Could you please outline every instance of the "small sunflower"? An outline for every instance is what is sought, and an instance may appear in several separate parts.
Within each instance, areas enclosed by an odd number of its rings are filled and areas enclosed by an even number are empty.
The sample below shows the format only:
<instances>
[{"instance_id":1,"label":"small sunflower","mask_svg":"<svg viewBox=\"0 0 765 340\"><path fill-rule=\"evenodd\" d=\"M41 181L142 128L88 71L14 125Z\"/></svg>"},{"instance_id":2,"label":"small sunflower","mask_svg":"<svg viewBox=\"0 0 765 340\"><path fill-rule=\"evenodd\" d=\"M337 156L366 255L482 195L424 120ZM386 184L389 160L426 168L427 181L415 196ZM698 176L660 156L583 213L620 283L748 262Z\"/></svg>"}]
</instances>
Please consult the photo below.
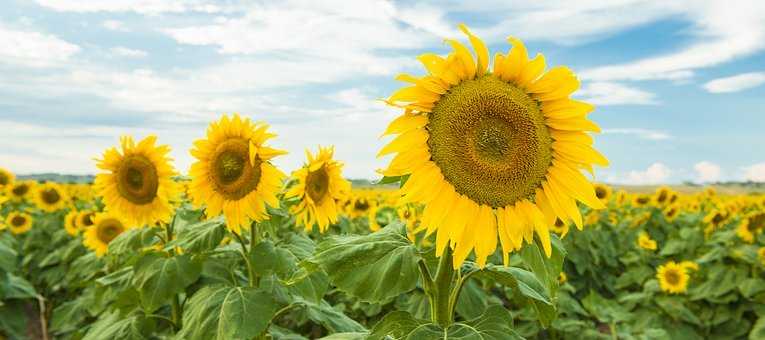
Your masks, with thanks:
<instances>
[{"instance_id":1,"label":"small sunflower","mask_svg":"<svg viewBox=\"0 0 765 340\"><path fill-rule=\"evenodd\" d=\"M127 225L121 218L119 215L106 212L96 214L94 224L86 229L84 235L83 244L87 247L92 250L100 257L107 253L109 243L120 234L127 229Z\"/></svg>"},{"instance_id":2,"label":"small sunflower","mask_svg":"<svg viewBox=\"0 0 765 340\"><path fill-rule=\"evenodd\" d=\"M397 91L388 99L388 103L404 109L404 113L390 124L384 134L398 134L377 156L398 153L382 173L386 176L410 176L401 190L404 202L425 203L422 221L430 233L436 232L436 252L440 257L449 243L454 249L454 267L458 268L474 249L478 266L483 267L488 256L496 251L498 235L505 263L509 260L508 254L533 241L535 231L539 237L547 256L552 255L548 227L558 218L572 222L579 228L584 227L577 200L595 209L604 208L591 183L579 170L592 171L593 164L604 166L609 162L592 147L593 139L587 132L598 132L599 128L585 117L594 106L568 97L579 87L579 82L571 70L565 67L556 67L545 73L545 60L541 54L529 60L525 46L518 38L507 38L513 47L507 55L498 53L494 60L493 69L489 70L489 52L485 44L462 24L459 29L467 35L476 53L476 60L467 47L455 40L446 40L455 50L444 58L433 54L426 54L419 57L429 75L422 77L402 75L397 79L412 84Z\"/></svg>"},{"instance_id":3,"label":"small sunflower","mask_svg":"<svg viewBox=\"0 0 765 340\"><path fill-rule=\"evenodd\" d=\"M718 228L724 223L728 220L729 214L725 209L713 209L704 217L703 222L708 225L711 230Z\"/></svg>"},{"instance_id":4,"label":"small sunflower","mask_svg":"<svg viewBox=\"0 0 765 340\"><path fill-rule=\"evenodd\" d=\"M679 214L681 209L681 207L677 204L671 204L663 210L663 214L666 220L670 222L675 220Z\"/></svg>"},{"instance_id":5,"label":"small sunflower","mask_svg":"<svg viewBox=\"0 0 765 340\"><path fill-rule=\"evenodd\" d=\"M561 238L565 237L569 231L569 225L559 218L557 218L555 222L550 226L550 230L555 233L559 235L560 235Z\"/></svg>"},{"instance_id":6,"label":"small sunflower","mask_svg":"<svg viewBox=\"0 0 765 340\"><path fill-rule=\"evenodd\" d=\"M4 191L6 187L10 186L14 181L15 180L15 176L13 173L6 169L2 168L0 168L0 192Z\"/></svg>"},{"instance_id":7,"label":"small sunflower","mask_svg":"<svg viewBox=\"0 0 765 340\"><path fill-rule=\"evenodd\" d=\"M685 267L673 261L670 261L658 267L656 276L659 282L661 290L673 294L677 294L686 292L689 279L689 276L686 271Z\"/></svg>"},{"instance_id":8,"label":"small sunflower","mask_svg":"<svg viewBox=\"0 0 765 340\"><path fill-rule=\"evenodd\" d=\"M103 199L107 210L114 214L119 216L121 220L131 226L153 225L159 222L168 223L174 210L169 200L177 196L177 186L172 178L176 173L168 156L170 149L167 145L155 146L157 137L152 135L145 138L136 144L131 136L122 136L121 141L121 152L113 147L105 151L102 159L98 160L97 166L107 172L98 174L95 179L95 188Z\"/></svg>"},{"instance_id":9,"label":"small sunflower","mask_svg":"<svg viewBox=\"0 0 765 340\"><path fill-rule=\"evenodd\" d=\"M310 151L306 149L307 162L303 167L293 172L291 177L296 180L296 184L286 193L285 198L299 198L299 203L291 208L292 213L295 214L297 222L309 230L316 224L320 231L324 233L330 224L337 223L338 215L338 201L343 200L351 191L351 183L342 177L343 163L333 159L334 147L319 147L317 154L313 155Z\"/></svg>"},{"instance_id":10,"label":"small sunflower","mask_svg":"<svg viewBox=\"0 0 765 340\"><path fill-rule=\"evenodd\" d=\"M68 234L72 236L78 236L80 229L78 228L77 221L79 214L77 211L73 210L65 215L64 223L64 227Z\"/></svg>"},{"instance_id":11,"label":"small sunflower","mask_svg":"<svg viewBox=\"0 0 765 340\"><path fill-rule=\"evenodd\" d=\"M33 194L33 200L38 208L44 211L51 213L64 208L66 205L68 200L68 196L66 192L58 183L46 182L35 187Z\"/></svg>"},{"instance_id":12,"label":"small sunflower","mask_svg":"<svg viewBox=\"0 0 765 340\"><path fill-rule=\"evenodd\" d=\"M604 184L594 184L595 193L596 197L602 202L606 205L608 203L612 195L612 188Z\"/></svg>"},{"instance_id":13,"label":"small sunflower","mask_svg":"<svg viewBox=\"0 0 765 340\"><path fill-rule=\"evenodd\" d=\"M36 184L34 181L25 180L27 181L15 181L6 187L6 195L12 200L18 202L26 200L32 191Z\"/></svg>"},{"instance_id":14,"label":"small sunflower","mask_svg":"<svg viewBox=\"0 0 765 340\"><path fill-rule=\"evenodd\" d=\"M350 218L354 218L367 215L370 210L377 207L377 202L372 198L362 194L363 195L358 195L353 198L346 207L348 214Z\"/></svg>"},{"instance_id":15,"label":"small sunflower","mask_svg":"<svg viewBox=\"0 0 765 340\"><path fill-rule=\"evenodd\" d=\"M6 224L11 233L16 234L16 235L25 233L31 229L33 224L33 219L29 214L21 212L10 212L6 219Z\"/></svg>"},{"instance_id":16,"label":"small sunflower","mask_svg":"<svg viewBox=\"0 0 765 340\"><path fill-rule=\"evenodd\" d=\"M669 200L672 194L672 190L666 186L662 186L657 189L653 197L653 200L656 205L662 206L668 203Z\"/></svg>"},{"instance_id":17,"label":"small sunflower","mask_svg":"<svg viewBox=\"0 0 765 340\"><path fill-rule=\"evenodd\" d=\"M639 194L638 194L634 196L632 201L632 205L636 207L642 207L648 205L651 201L651 197L647 195Z\"/></svg>"},{"instance_id":18,"label":"small sunflower","mask_svg":"<svg viewBox=\"0 0 765 340\"><path fill-rule=\"evenodd\" d=\"M237 113L231 118L225 114L219 121L209 124L206 138L196 140L190 154L198 160L191 166L190 174L192 178L189 190L192 200L196 206L206 206L206 215L211 218L224 213L229 230L239 234L243 228L249 229L251 221L260 222L268 217L266 206L278 207L279 201L276 195L280 191L285 175L269 161L273 158L287 153L265 146L266 141L276 136L268 131L269 125L262 123L254 123L248 118L242 118Z\"/></svg>"},{"instance_id":19,"label":"small sunflower","mask_svg":"<svg viewBox=\"0 0 765 340\"><path fill-rule=\"evenodd\" d=\"M565 272L560 272L558 280L558 283L562 285L563 284L567 282L568 280L567 276Z\"/></svg>"},{"instance_id":20,"label":"small sunflower","mask_svg":"<svg viewBox=\"0 0 765 340\"><path fill-rule=\"evenodd\" d=\"M85 230L89 227L92 226L95 222L95 218L96 212L92 211L88 211L87 210L79 212L79 213L76 219L76 224L79 230Z\"/></svg>"},{"instance_id":21,"label":"small sunflower","mask_svg":"<svg viewBox=\"0 0 765 340\"><path fill-rule=\"evenodd\" d=\"M753 243L757 235L761 233L765 227L765 212L758 211L758 212L751 213L744 217L739 225L737 229L737 235L744 241L748 243Z\"/></svg>"},{"instance_id":22,"label":"small sunflower","mask_svg":"<svg viewBox=\"0 0 765 340\"><path fill-rule=\"evenodd\" d=\"M657 242L650 237L646 232L641 232L638 237L637 244L640 248L648 250L656 250L657 248Z\"/></svg>"}]
</instances>

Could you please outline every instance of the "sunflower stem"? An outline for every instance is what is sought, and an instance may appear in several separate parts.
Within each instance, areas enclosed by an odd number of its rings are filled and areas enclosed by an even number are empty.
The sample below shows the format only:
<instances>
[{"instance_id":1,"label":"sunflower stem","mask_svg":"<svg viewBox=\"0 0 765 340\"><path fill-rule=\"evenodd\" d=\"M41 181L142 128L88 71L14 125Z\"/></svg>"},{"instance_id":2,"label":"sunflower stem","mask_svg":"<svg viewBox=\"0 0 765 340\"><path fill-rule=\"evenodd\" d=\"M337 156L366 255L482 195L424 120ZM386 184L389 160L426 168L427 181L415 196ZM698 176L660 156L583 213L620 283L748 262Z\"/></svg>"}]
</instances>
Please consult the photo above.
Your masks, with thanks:
<instances>
[{"instance_id":1,"label":"sunflower stem","mask_svg":"<svg viewBox=\"0 0 765 340\"><path fill-rule=\"evenodd\" d=\"M250 244L249 253L253 252L254 247L260 243L260 236L258 231L256 222L252 222L250 229ZM252 267L252 263L251 261L247 263L250 266L249 270L251 274L251 278L250 282L252 287L259 287L259 277L254 271Z\"/></svg>"},{"instance_id":2,"label":"sunflower stem","mask_svg":"<svg viewBox=\"0 0 765 340\"><path fill-rule=\"evenodd\" d=\"M452 294L452 289L456 274L453 268L453 262L451 249L447 246L440 260L439 265L430 295L431 315L431 320L444 328L449 327L453 321L453 312L450 303L450 298Z\"/></svg>"},{"instance_id":3,"label":"sunflower stem","mask_svg":"<svg viewBox=\"0 0 765 340\"><path fill-rule=\"evenodd\" d=\"M249 255L249 252L247 248L247 244L240 234L233 232L232 233L240 244L241 246L240 252L245 262L248 272L248 282L250 287L255 287L255 276Z\"/></svg>"}]
</instances>

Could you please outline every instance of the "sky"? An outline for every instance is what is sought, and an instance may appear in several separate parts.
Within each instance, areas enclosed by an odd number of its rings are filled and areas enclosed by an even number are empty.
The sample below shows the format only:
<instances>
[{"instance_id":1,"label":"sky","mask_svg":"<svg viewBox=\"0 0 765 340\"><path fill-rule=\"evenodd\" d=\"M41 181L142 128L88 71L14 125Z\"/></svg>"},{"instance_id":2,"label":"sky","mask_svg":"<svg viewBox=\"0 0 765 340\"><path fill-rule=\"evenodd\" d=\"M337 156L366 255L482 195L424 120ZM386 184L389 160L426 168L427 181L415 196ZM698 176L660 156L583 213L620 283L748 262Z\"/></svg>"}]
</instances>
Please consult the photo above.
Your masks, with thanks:
<instances>
[{"instance_id":1,"label":"sky","mask_svg":"<svg viewBox=\"0 0 765 340\"><path fill-rule=\"evenodd\" d=\"M374 179L387 160L374 157L387 140L378 138L388 122L401 112L379 102L402 85L393 79L399 73L423 74L416 57L425 52L449 53L444 37L466 40L456 27L463 22L488 43L491 53L508 51L507 35L524 39L530 54L544 53L548 66L567 65L577 73L583 84L574 97L597 105L590 118L602 127L602 133L595 136L596 146L612 163L609 167L597 170L595 180L621 184L645 184L739 180L765 181L765 1L608 1L372 1L103 0L4 0L0 27L0 166L21 174L48 172L91 174L97 172L94 160L108 147L118 144L119 136L127 134L140 138L155 133L162 144L170 144L176 168L185 174L193 160L188 152L194 140L204 137L207 125L225 113L238 113L270 124L278 136L270 144L290 152L274 163L288 173L304 163L304 149L334 144L337 158L345 162L345 177Z\"/></svg>"}]
</instances>

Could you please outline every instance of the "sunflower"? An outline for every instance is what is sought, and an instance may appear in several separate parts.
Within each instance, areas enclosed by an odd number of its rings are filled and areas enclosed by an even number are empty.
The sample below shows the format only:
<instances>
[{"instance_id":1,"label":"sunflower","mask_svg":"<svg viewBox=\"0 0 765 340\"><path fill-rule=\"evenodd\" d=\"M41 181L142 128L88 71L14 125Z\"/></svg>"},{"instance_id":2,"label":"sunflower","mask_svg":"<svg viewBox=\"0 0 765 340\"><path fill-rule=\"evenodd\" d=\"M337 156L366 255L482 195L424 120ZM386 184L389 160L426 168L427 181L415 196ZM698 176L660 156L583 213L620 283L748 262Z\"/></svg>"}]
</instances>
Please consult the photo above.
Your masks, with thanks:
<instances>
[{"instance_id":1,"label":"sunflower","mask_svg":"<svg viewBox=\"0 0 765 340\"><path fill-rule=\"evenodd\" d=\"M422 225L419 220L419 215L416 208L411 204L406 204L401 206L396 209L398 217L400 221L406 223L407 234L409 239L413 241L416 239L416 234L424 230Z\"/></svg>"},{"instance_id":2,"label":"sunflower","mask_svg":"<svg viewBox=\"0 0 765 340\"><path fill-rule=\"evenodd\" d=\"M620 205L624 204L627 200L628 196L626 192L622 190L619 190L616 194L616 199L615 199L618 205Z\"/></svg>"},{"instance_id":3,"label":"sunflower","mask_svg":"<svg viewBox=\"0 0 765 340\"><path fill-rule=\"evenodd\" d=\"M550 226L550 230L555 233L561 236L561 238L566 236L569 230L569 225L559 218L556 218L556 221Z\"/></svg>"},{"instance_id":4,"label":"sunflower","mask_svg":"<svg viewBox=\"0 0 765 340\"><path fill-rule=\"evenodd\" d=\"M596 197L600 200L605 204L607 204L610 199L612 195L612 188L604 184L596 184L594 185L595 193Z\"/></svg>"},{"instance_id":5,"label":"sunflower","mask_svg":"<svg viewBox=\"0 0 765 340\"><path fill-rule=\"evenodd\" d=\"M235 113L231 119L225 114L219 121L209 124L206 138L195 141L191 154L198 160L191 166L190 174L192 178L189 190L192 200L196 206L206 205L206 215L211 218L224 213L228 228L235 233L240 233L243 228L249 229L251 220L259 222L267 218L266 204L276 208L280 204L277 195L286 176L269 161L273 158L287 152L267 147L264 143L277 135L268 132L269 125L262 123L254 123L248 118L242 118Z\"/></svg>"},{"instance_id":6,"label":"sunflower","mask_svg":"<svg viewBox=\"0 0 765 340\"><path fill-rule=\"evenodd\" d=\"M715 209L711 211L704 217L703 222L708 225L708 228L712 230L718 228L728 219L729 215L727 211L723 209Z\"/></svg>"},{"instance_id":7,"label":"sunflower","mask_svg":"<svg viewBox=\"0 0 765 340\"><path fill-rule=\"evenodd\" d=\"M4 189L13 183L15 179L15 175L11 172L6 169L2 168L0 168L0 192L4 191Z\"/></svg>"},{"instance_id":8,"label":"sunflower","mask_svg":"<svg viewBox=\"0 0 765 340\"><path fill-rule=\"evenodd\" d=\"M437 231L436 253L441 256L448 243L454 247L454 267L458 268L474 249L478 266L483 267L488 256L496 251L498 235L506 264L509 252L520 249L524 241L533 243L534 231L538 234L547 257L551 255L548 226L558 218L573 222L580 229L583 224L576 200L594 208L604 208L589 180L581 172L582 168L592 172L592 164L607 166L608 160L592 148L593 138L586 132L600 129L585 117L595 107L568 97L579 87L579 81L567 67L556 67L545 73L545 58L540 55L529 61L524 44L519 39L507 38L514 48L506 55L498 53L489 72L489 53L486 45L463 25L459 28L467 35L477 55L476 61L468 49L458 41L446 40L455 50L444 58L430 53L419 57L429 74L420 78L402 74L398 79L413 84L396 91L388 100L389 104L404 108L404 114L390 123L384 135L398 134L377 156L398 153L382 173L386 176L410 176L401 189L404 201L424 203L423 223L430 233Z\"/></svg>"},{"instance_id":9,"label":"sunflower","mask_svg":"<svg viewBox=\"0 0 765 340\"><path fill-rule=\"evenodd\" d=\"M663 210L663 214L666 220L671 222L675 220L676 219L680 212L680 206L676 204L671 204Z\"/></svg>"},{"instance_id":10,"label":"sunflower","mask_svg":"<svg viewBox=\"0 0 765 340\"><path fill-rule=\"evenodd\" d=\"M76 219L76 224L78 228L79 229L84 230L91 226L95 223L95 218L96 212L92 211L80 211Z\"/></svg>"},{"instance_id":11,"label":"sunflower","mask_svg":"<svg viewBox=\"0 0 765 340\"><path fill-rule=\"evenodd\" d=\"M119 215L106 212L107 213L99 213L95 215L94 224L86 229L84 236L83 243L84 245L95 252L98 257L103 256L107 252L109 243L128 228L126 224Z\"/></svg>"},{"instance_id":12,"label":"sunflower","mask_svg":"<svg viewBox=\"0 0 765 340\"><path fill-rule=\"evenodd\" d=\"M155 146L156 136L151 135L136 144L131 136L122 136L121 141L122 152L113 147L105 151L103 159L99 160L97 166L106 172L97 175L95 179L95 188L103 198L107 210L131 226L153 225L159 222L168 223L174 210L169 200L177 196L177 186L172 178L176 173L168 156L170 149L167 145Z\"/></svg>"},{"instance_id":13,"label":"sunflower","mask_svg":"<svg viewBox=\"0 0 765 340\"><path fill-rule=\"evenodd\" d=\"M655 204L661 206L666 204L669 200L672 193L671 189L667 187L663 186L657 189L653 197L653 200Z\"/></svg>"},{"instance_id":14,"label":"sunflower","mask_svg":"<svg viewBox=\"0 0 765 340\"><path fill-rule=\"evenodd\" d=\"M561 285L567 282L568 280L567 276L565 272L560 272L558 280L559 284L561 284Z\"/></svg>"},{"instance_id":15,"label":"sunflower","mask_svg":"<svg viewBox=\"0 0 765 340\"><path fill-rule=\"evenodd\" d=\"M15 181L6 187L6 193L9 198L13 200L18 202L26 200L30 192L32 192L34 187L36 183L33 181Z\"/></svg>"},{"instance_id":16,"label":"sunflower","mask_svg":"<svg viewBox=\"0 0 765 340\"><path fill-rule=\"evenodd\" d=\"M369 210L368 219L368 223L370 231L374 232L380 230L380 225L378 221L377 220L377 215L378 209L376 205Z\"/></svg>"},{"instance_id":17,"label":"sunflower","mask_svg":"<svg viewBox=\"0 0 765 340\"><path fill-rule=\"evenodd\" d=\"M293 172L291 177L296 180L296 184L286 193L285 197L290 198L295 197L299 199L299 203L291 208L292 213L295 214L298 224L309 230L316 224L321 232L325 232L329 225L337 222L339 209L337 202L345 198L350 193L351 183L342 177L342 171L343 163L333 160L334 148L330 147L324 148L320 146L315 156L308 150L306 150L307 162L303 167Z\"/></svg>"},{"instance_id":18,"label":"sunflower","mask_svg":"<svg viewBox=\"0 0 765 340\"><path fill-rule=\"evenodd\" d=\"M632 201L632 205L636 207L641 207L645 206L650 203L651 199L651 197L647 195L644 195L638 194L634 196Z\"/></svg>"},{"instance_id":19,"label":"sunflower","mask_svg":"<svg viewBox=\"0 0 765 340\"><path fill-rule=\"evenodd\" d=\"M78 227L77 221L79 214L77 211L73 210L65 215L64 223L65 231L72 236L77 236L80 230Z\"/></svg>"},{"instance_id":20,"label":"sunflower","mask_svg":"<svg viewBox=\"0 0 765 340\"><path fill-rule=\"evenodd\" d=\"M47 182L36 186L33 192L33 199L37 207L47 212L51 212L51 213L64 208L67 204L68 196L65 190L58 184L50 182Z\"/></svg>"},{"instance_id":21,"label":"sunflower","mask_svg":"<svg viewBox=\"0 0 765 340\"><path fill-rule=\"evenodd\" d=\"M673 294L677 294L686 292L689 279L689 277L684 266L673 261L669 261L657 269L657 278L659 281L661 290Z\"/></svg>"},{"instance_id":22,"label":"sunflower","mask_svg":"<svg viewBox=\"0 0 765 340\"><path fill-rule=\"evenodd\" d=\"M757 212L751 213L744 217L739 225L737 229L737 235L744 241L748 243L753 243L755 239L756 235L760 234L765 228L765 212Z\"/></svg>"},{"instance_id":23,"label":"sunflower","mask_svg":"<svg viewBox=\"0 0 765 340\"><path fill-rule=\"evenodd\" d=\"M377 203L376 200L366 195L360 194L362 195L358 195L351 200L346 207L348 214L350 218L354 218L367 215L370 210L377 207Z\"/></svg>"},{"instance_id":24,"label":"sunflower","mask_svg":"<svg viewBox=\"0 0 765 340\"><path fill-rule=\"evenodd\" d=\"M6 224L11 232L11 233L16 234L22 234L27 232L32 228L33 220L29 214L21 212L10 212L6 219Z\"/></svg>"},{"instance_id":25,"label":"sunflower","mask_svg":"<svg viewBox=\"0 0 765 340\"><path fill-rule=\"evenodd\" d=\"M646 232L641 232L638 237L637 242L638 247L643 249L650 250L656 250L657 248L657 242L650 237Z\"/></svg>"}]
</instances>

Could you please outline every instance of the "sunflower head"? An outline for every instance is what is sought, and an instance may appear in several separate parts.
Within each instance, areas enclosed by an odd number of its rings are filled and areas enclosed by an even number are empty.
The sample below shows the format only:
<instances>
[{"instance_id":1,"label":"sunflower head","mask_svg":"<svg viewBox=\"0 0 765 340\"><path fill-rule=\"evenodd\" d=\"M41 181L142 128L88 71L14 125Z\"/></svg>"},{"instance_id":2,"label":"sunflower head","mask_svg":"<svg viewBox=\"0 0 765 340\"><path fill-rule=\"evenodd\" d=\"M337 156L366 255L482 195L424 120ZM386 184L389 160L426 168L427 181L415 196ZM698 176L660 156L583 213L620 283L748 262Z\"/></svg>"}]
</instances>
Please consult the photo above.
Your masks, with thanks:
<instances>
[{"instance_id":1,"label":"sunflower head","mask_svg":"<svg viewBox=\"0 0 765 340\"><path fill-rule=\"evenodd\" d=\"M321 232L326 231L329 225L337 222L339 207L338 202L345 200L351 189L351 183L342 177L343 163L333 159L334 147L320 147L315 155L310 150L306 150L307 162L299 169L291 173L295 183L288 191L284 197L298 199L298 203L290 209L296 217L297 223L309 230L316 224ZM370 228L373 227L370 219Z\"/></svg>"},{"instance_id":2,"label":"sunflower head","mask_svg":"<svg viewBox=\"0 0 765 340\"><path fill-rule=\"evenodd\" d=\"M742 221L739 225L736 232L739 237L744 241L748 243L754 243L756 236L761 233L765 227L765 212L761 212L757 212L751 213L745 216Z\"/></svg>"},{"instance_id":3,"label":"sunflower head","mask_svg":"<svg viewBox=\"0 0 765 340\"><path fill-rule=\"evenodd\" d=\"M565 237L569 231L569 224L558 218L557 218L555 222L550 226L550 230L555 233L559 235L560 235L561 238Z\"/></svg>"},{"instance_id":4,"label":"sunflower head","mask_svg":"<svg viewBox=\"0 0 765 340\"><path fill-rule=\"evenodd\" d=\"M422 220L429 233L437 232L436 251L439 257L450 243L454 249L454 267L458 268L473 250L480 266L484 266L487 257L495 251L499 236L505 260L510 252L521 248L524 242L533 242L535 232L541 240L546 254L550 256L549 226L558 218L582 227L583 223L576 201L597 209L604 207L590 182L579 170L592 170L592 165L607 165L607 160L592 148L593 138L586 132L600 129L585 116L594 109L592 105L568 98L580 85L576 77L567 67L556 67L545 73L545 59L541 54L530 60L523 42L514 38L507 38L514 47L506 54L498 53L490 69L489 51L483 41L471 33L465 25L459 25L473 46L475 58L467 47L455 40L447 39L454 51L445 57L429 54L418 57L428 72L423 78L403 74L397 78L410 84L394 93L387 101L391 105L403 108L405 113L392 122L384 134L398 134L377 156L397 153L386 169L379 171L386 176L410 176L401 189L404 202L425 203Z\"/></svg>"},{"instance_id":5,"label":"sunflower head","mask_svg":"<svg viewBox=\"0 0 765 340\"><path fill-rule=\"evenodd\" d=\"M689 276L685 267L673 261L669 261L657 269L657 277L661 290L673 294L677 294L686 292L689 279Z\"/></svg>"},{"instance_id":6,"label":"sunflower head","mask_svg":"<svg viewBox=\"0 0 765 340\"><path fill-rule=\"evenodd\" d=\"M21 201L26 200L33 191L36 184L37 183L33 181L26 180L22 181L13 181L10 185L6 186L6 195L11 199L18 202Z\"/></svg>"},{"instance_id":7,"label":"sunflower head","mask_svg":"<svg viewBox=\"0 0 765 340\"><path fill-rule=\"evenodd\" d=\"M645 232L641 232L638 237L637 243L639 248L649 250L656 250L657 248L657 244L655 240L651 239L650 235L649 235Z\"/></svg>"},{"instance_id":8,"label":"sunflower head","mask_svg":"<svg viewBox=\"0 0 765 340\"><path fill-rule=\"evenodd\" d=\"M169 201L177 196L177 186L172 178L176 173L171 163L168 154L171 150L167 145L155 146L157 137L152 135L145 138L136 144L131 136L122 136L121 141L121 150L110 148L103 154L103 158L99 160L97 166L106 172L98 174L95 180L95 188L103 199L106 207L111 213L120 216L121 220L132 226L142 226L169 222L174 209Z\"/></svg>"},{"instance_id":9,"label":"sunflower head","mask_svg":"<svg viewBox=\"0 0 765 340\"><path fill-rule=\"evenodd\" d=\"M33 200L37 206L39 208L47 212L54 212L64 208L68 201L68 195L61 185L51 182L46 182L35 187L33 191Z\"/></svg>"},{"instance_id":10,"label":"sunflower head","mask_svg":"<svg viewBox=\"0 0 765 340\"><path fill-rule=\"evenodd\" d=\"M11 232L16 235L25 233L31 230L33 223L33 219L29 214L22 212L12 212L7 215L6 221L6 225Z\"/></svg>"},{"instance_id":11,"label":"sunflower head","mask_svg":"<svg viewBox=\"0 0 765 340\"><path fill-rule=\"evenodd\" d=\"M595 193L596 197L600 200L605 204L607 204L610 199L612 195L612 190L610 186L603 184L599 183L594 185Z\"/></svg>"},{"instance_id":12,"label":"sunflower head","mask_svg":"<svg viewBox=\"0 0 765 340\"><path fill-rule=\"evenodd\" d=\"M235 233L240 233L242 228L250 228L250 221L261 221L267 218L266 204L276 207L280 204L276 196L282 185L285 175L271 163L271 159L287 152L267 147L266 141L276 136L268 131L269 127L266 123L254 123L248 118L243 118L234 113L233 118L225 115L219 120L209 125L206 138L197 140L190 154L198 160L191 166L190 174L192 178L189 189L189 195L196 206L206 206L207 217L214 217L224 213L228 228Z\"/></svg>"},{"instance_id":13,"label":"sunflower head","mask_svg":"<svg viewBox=\"0 0 765 340\"><path fill-rule=\"evenodd\" d=\"M15 175L13 173L6 169L2 168L0 168L0 191L2 191L7 187L13 183L15 179Z\"/></svg>"},{"instance_id":14,"label":"sunflower head","mask_svg":"<svg viewBox=\"0 0 765 340\"><path fill-rule=\"evenodd\" d=\"M95 220L96 212L92 211L85 210L79 212L77 217L76 222L78 228L84 230L91 226L95 223Z\"/></svg>"},{"instance_id":15,"label":"sunflower head","mask_svg":"<svg viewBox=\"0 0 765 340\"><path fill-rule=\"evenodd\" d=\"M671 189L667 187L663 186L657 189L653 197L655 204L660 205L664 205L668 203L670 198L673 193Z\"/></svg>"},{"instance_id":16,"label":"sunflower head","mask_svg":"<svg viewBox=\"0 0 765 340\"><path fill-rule=\"evenodd\" d=\"M681 209L680 205L676 204L671 204L663 210L663 214L666 220L671 222L675 220L680 213Z\"/></svg>"},{"instance_id":17,"label":"sunflower head","mask_svg":"<svg viewBox=\"0 0 765 340\"><path fill-rule=\"evenodd\" d=\"M633 206L640 207L641 207L648 205L651 201L651 197L647 195L640 194L636 194L633 198L632 202Z\"/></svg>"},{"instance_id":18,"label":"sunflower head","mask_svg":"<svg viewBox=\"0 0 765 340\"><path fill-rule=\"evenodd\" d=\"M728 220L729 214L726 210L717 208L712 210L704 217L703 222L707 224L710 228L714 229L719 227Z\"/></svg>"},{"instance_id":19,"label":"sunflower head","mask_svg":"<svg viewBox=\"0 0 765 340\"><path fill-rule=\"evenodd\" d=\"M120 234L126 230L127 226L119 215L110 213L99 213L95 215L94 224L86 229L84 235L83 244L87 247L92 250L100 257L107 253L109 243Z\"/></svg>"},{"instance_id":20,"label":"sunflower head","mask_svg":"<svg viewBox=\"0 0 765 340\"><path fill-rule=\"evenodd\" d=\"M77 236L80 230L78 227L77 221L79 214L76 210L72 210L65 215L64 223L64 227L68 234L72 236Z\"/></svg>"}]
</instances>

